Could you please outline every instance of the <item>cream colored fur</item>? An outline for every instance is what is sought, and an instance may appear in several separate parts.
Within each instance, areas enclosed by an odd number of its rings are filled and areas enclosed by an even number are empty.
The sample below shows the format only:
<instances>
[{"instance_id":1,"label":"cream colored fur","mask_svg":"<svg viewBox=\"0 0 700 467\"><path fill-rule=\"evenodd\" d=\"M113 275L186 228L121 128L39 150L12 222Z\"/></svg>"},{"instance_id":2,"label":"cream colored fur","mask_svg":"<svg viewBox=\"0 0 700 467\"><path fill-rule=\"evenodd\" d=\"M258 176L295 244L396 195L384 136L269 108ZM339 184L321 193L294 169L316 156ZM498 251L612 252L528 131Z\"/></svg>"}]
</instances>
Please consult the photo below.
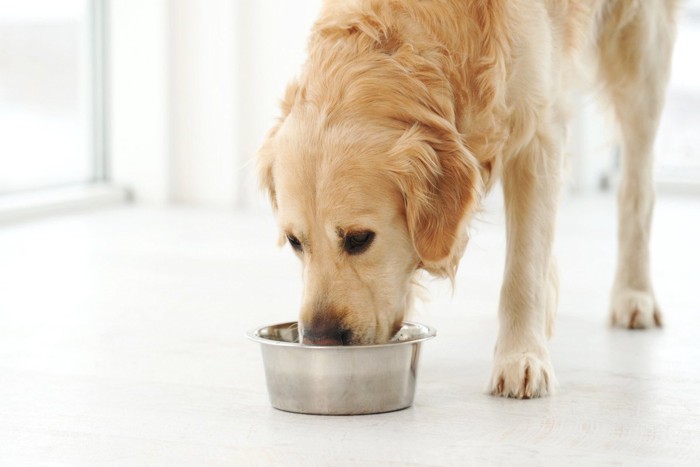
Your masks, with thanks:
<instances>
[{"instance_id":1,"label":"cream colored fur","mask_svg":"<svg viewBox=\"0 0 700 467\"><path fill-rule=\"evenodd\" d=\"M620 121L623 138L623 176L620 191L619 265L612 297L612 321L619 326L639 328L661 323L651 284L648 245L653 195L651 181L652 147L662 105L674 33L674 2L658 0L327 0L312 33L308 59L298 79L288 87L279 121L259 152L260 184L268 191L283 235L297 241L304 283L304 296L299 320L303 336L334 332L349 344L387 341L398 327L412 301L411 284L416 271L422 268L438 276L453 277L468 240L465 228L481 199L498 178L502 180L507 218L507 260L499 308L500 328L489 392L502 396L526 398L551 394L556 384L546 343L553 325L558 289L552 246L566 135L567 90L582 66L594 70ZM348 237L369 230L376 236L365 252L352 256L343 249Z\"/></svg>"}]
</instances>

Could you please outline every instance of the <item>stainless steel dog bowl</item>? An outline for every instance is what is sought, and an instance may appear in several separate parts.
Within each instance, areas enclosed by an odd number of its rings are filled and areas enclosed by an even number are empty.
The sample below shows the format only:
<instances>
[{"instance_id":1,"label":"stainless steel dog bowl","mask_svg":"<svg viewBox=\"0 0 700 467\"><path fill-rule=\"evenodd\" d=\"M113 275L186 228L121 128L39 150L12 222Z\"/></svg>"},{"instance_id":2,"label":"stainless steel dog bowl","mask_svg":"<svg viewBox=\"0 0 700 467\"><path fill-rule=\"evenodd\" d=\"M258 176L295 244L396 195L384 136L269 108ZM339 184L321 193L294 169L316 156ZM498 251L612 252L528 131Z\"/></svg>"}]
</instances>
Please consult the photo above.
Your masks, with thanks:
<instances>
[{"instance_id":1,"label":"stainless steel dog bowl","mask_svg":"<svg viewBox=\"0 0 700 467\"><path fill-rule=\"evenodd\" d=\"M312 414L340 415L380 413L403 409L412 405L414 396L421 343L435 336L437 331L428 326L407 321L389 343L376 345L330 346L303 345L298 342L297 323L291 322L258 328L248 332L247 337L261 344L269 395L272 406L283 411Z\"/></svg>"}]
</instances>

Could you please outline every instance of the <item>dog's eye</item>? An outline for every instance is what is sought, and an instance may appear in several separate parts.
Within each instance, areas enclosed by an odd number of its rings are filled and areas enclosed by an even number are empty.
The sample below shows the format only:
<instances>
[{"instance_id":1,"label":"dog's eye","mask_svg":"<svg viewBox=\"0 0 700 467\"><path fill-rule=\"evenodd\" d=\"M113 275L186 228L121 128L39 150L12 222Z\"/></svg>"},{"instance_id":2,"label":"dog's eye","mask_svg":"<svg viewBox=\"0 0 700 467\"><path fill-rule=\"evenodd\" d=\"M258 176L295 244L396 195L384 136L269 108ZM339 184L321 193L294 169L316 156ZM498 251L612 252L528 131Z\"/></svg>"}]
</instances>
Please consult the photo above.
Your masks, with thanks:
<instances>
[{"instance_id":1,"label":"dog's eye","mask_svg":"<svg viewBox=\"0 0 700 467\"><path fill-rule=\"evenodd\" d=\"M373 240L375 235L374 232L367 231L365 232L353 233L345 236L343 248L348 254L353 255L363 253L369 247Z\"/></svg>"},{"instance_id":2,"label":"dog's eye","mask_svg":"<svg viewBox=\"0 0 700 467\"><path fill-rule=\"evenodd\" d=\"M296 251L301 252L302 250L302 245L298 238L293 235L289 234L288 236L287 234L287 239L292 248Z\"/></svg>"}]
</instances>

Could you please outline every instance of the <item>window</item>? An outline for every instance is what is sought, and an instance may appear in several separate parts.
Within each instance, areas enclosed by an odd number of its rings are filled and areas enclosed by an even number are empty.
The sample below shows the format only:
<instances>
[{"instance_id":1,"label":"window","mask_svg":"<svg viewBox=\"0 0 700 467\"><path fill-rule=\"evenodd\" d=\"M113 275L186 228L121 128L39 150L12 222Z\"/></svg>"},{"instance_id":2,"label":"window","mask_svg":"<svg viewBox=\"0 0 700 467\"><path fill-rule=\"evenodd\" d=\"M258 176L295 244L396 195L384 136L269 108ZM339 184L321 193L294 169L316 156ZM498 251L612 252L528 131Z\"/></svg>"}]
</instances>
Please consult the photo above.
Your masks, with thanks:
<instances>
[{"instance_id":1,"label":"window","mask_svg":"<svg viewBox=\"0 0 700 467\"><path fill-rule=\"evenodd\" d=\"M102 180L105 176L101 132L102 112L100 100L94 97L102 95L100 87L102 61L100 27L101 3L97 0L0 0L0 194Z\"/></svg>"},{"instance_id":2,"label":"window","mask_svg":"<svg viewBox=\"0 0 700 467\"><path fill-rule=\"evenodd\" d=\"M671 184L700 184L700 118L700 63L697 58L700 41L700 0L688 0L683 4L678 24L678 33L674 51L673 65L664 112L661 122L657 139L656 162L658 181Z\"/></svg>"}]
</instances>

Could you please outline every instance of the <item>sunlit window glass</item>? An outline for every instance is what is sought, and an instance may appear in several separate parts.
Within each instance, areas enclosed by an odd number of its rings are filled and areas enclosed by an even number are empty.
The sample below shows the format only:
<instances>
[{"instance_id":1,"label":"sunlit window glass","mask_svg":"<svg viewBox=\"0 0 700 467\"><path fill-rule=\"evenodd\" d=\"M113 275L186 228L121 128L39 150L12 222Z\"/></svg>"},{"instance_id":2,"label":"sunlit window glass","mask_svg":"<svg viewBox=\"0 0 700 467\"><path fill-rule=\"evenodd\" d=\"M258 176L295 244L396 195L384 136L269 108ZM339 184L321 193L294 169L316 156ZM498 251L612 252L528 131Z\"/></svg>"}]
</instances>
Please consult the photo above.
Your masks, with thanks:
<instances>
[{"instance_id":1,"label":"sunlit window glass","mask_svg":"<svg viewBox=\"0 0 700 467\"><path fill-rule=\"evenodd\" d=\"M92 77L90 3L86 0L0 0L0 194L10 192L90 181L95 177L91 133L92 121L91 101Z\"/></svg>"}]
</instances>

